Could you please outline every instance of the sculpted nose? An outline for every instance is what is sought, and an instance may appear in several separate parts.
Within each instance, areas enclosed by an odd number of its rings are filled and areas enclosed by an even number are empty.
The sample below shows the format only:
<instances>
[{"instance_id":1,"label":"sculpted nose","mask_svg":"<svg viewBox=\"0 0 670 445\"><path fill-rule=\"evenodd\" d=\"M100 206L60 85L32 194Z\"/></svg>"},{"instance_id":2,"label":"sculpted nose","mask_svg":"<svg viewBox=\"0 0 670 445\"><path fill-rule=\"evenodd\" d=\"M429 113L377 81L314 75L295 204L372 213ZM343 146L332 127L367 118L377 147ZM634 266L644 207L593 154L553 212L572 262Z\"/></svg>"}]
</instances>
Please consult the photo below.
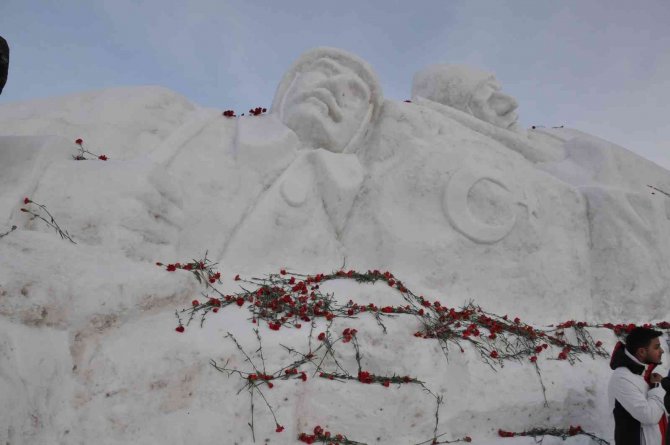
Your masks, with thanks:
<instances>
[{"instance_id":1,"label":"sculpted nose","mask_svg":"<svg viewBox=\"0 0 670 445\"><path fill-rule=\"evenodd\" d=\"M499 91L497 91L492 94L492 96L490 100L491 106L497 114L502 116L511 112L518 108L518 103L515 98Z\"/></svg>"}]
</instances>

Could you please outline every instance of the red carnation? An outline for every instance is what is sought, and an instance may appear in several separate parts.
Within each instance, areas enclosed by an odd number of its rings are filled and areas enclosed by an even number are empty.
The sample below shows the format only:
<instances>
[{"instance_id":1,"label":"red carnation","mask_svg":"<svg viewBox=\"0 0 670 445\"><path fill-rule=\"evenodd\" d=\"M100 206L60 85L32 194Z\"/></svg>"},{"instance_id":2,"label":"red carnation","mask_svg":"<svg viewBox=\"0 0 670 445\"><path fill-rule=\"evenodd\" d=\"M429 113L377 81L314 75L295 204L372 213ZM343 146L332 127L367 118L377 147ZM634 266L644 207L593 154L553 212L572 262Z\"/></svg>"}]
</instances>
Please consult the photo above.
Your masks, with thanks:
<instances>
[{"instance_id":1,"label":"red carnation","mask_svg":"<svg viewBox=\"0 0 670 445\"><path fill-rule=\"evenodd\" d=\"M279 433L283 431L284 431L284 427L278 424L276 426L276 432Z\"/></svg>"},{"instance_id":2,"label":"red carnation","mask_svg":"<svg viewBox=\"0 0 670 445\"><path fill-rule=\"evenodd\" d=\"M176 271L176 266L173 264L169 264L167 267L167 271L174 272L172 271Z\"/></svg>"},{"instance_id":3,"label":"red carnation","mask_svg":"<svg viewBox=\"0 0 670 445\"><path fill-rule=\"evenodd\" d=\"M373 382L373 377L369 372L365 371L359 371L358 376L358 380L362 383L364 383L369 384Z\"/></svg>"},{"instance_id":4,"label":"red carnation","mask_svg":"<svg viewBox=\"0 0 670 445\"><path fill-rule=\"evenodd\" d=\"M28 204L32 201L27 197L25 197L24 200L24 204Z\"/></svg>"},{"instance_id":5,"label":"red carnation","mask_svg":"<svg viewBox=\"0 0 670 445\"><path fill-rule=\"evenodd\" d=\"M175 330L176 332L183 333L185 329L184 328L181 324L180 326L178 326Z\"/></svg>"},{"instance_id":6,"label":"red carnation","mask_svg":"<svg viewBox=\"0 0 670 445\"><path fill-rule=\"evenodd\" d=\"M200 303L197 299L192 301L192 304L195 308L195 306L199 306Z\"/></svg>"},{"instance_id":7,"label":"red carnation","mask_svg":"<svg viewBox=\"0 0 670 445\"><path fill-rule=\"evenodd\" d=\"M570 426L569 429L568 434L571 436L573 436L583 432L582 427L578 425L576 426Z\"/></svg>"},{"instance_id":8,"label":"red carnation","mask_svg":"<svg viewBox=\"0 0 670 445\"><path fill-rule=\"evenodd\" d=\"M327 335L323 332L321 332L318 336L318 340L322 341L325 340L326 336Z\"/></svg>"},{"instance_id":9,"label":"red carnation","mask_svg":"<svg viewBox=\"0 0 670 445\"><path fill-rule=\"evenodd\" d=\"M75 143L78 145L82 145L83 141L81 138L79 138L75 140Z\"/></svg>"},{"instance_id":10,"label":"red carnation","mask_svg":"<svg viewBox=\"0 0 670 445\"><path fill-rule=\"evenodd\" d=\"M490 352L490 357L494 358L495 359L499 357L498 351L494 350Z\"/></svg>"},{"instance_id":11,"label":"red carnation","mask_svg":"<svg viewBox=\"0 0 670 445\"><path fill-rule=\"evenodd\" d=\"M107 156L105 155L101 155L97 157L99 158L97 159L104 161L108 160Z\"/></svg>"},{"instance_id":12,"label":"red carnation","mask_svg":"<svg viewBox=\"0 0 670 445\"><path fill-rule=\"evenodd\" d=\"M305 443L309 444L313 444L316 437L308 435L304 433L301 433L299 437L299 440Z\"/></svg>"}]
</instances>

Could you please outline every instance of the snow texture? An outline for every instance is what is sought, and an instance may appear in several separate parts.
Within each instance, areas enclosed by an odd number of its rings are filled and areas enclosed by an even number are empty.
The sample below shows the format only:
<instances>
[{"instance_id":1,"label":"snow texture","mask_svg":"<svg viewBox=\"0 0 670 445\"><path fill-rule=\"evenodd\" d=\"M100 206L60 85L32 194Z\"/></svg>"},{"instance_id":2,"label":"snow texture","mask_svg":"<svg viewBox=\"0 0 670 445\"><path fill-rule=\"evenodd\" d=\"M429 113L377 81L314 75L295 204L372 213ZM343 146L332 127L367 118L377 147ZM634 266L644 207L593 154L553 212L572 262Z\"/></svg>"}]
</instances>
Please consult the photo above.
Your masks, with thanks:
<instances>
[{"instance_id":1,"label":"snow texture","mask_svg":"<svg viewBox=\"0 0 670 445\"><path fill-rule=\"evenodd\" d=\"M230 331L248 352L258 348L247 310L234 305L178 335L174 311L200 296L198 282L187 272L167 273L153 263L185 261L205 255L221 264L224 293L238 290L234 275L261 276L284 267L299 273L330 272L341 268L390 270L411 289L454 308L471 300L488 310L543 325L573 318L586 321L647 322L670 318L670 197L647 186L670 192L670 172L614 144L572 129L519 130L463 106L491 76L469 77L461 71L462 86L447 92L441 75L420 76L413 104L384 99L374 71L362 60L341 50L318 48L303 55L280 82L270 114L232 118L197 106L172 91L156 87L121 88L0 106L0 234L15 224L19 229L0 239L0 442L4 444L251 443L249 396L235 377L227 378L209 365L210 358L249 371L236 346L222 337ZM521 430L539 426L576 425L611 440L613 427L605 390L610 373L606 359L577 362L539 360L546 391L546 406L536 371L530 363L510 363L495 371L482 362L476 350L453 351L448 362L436 342L413 337L420 324L401 317L387 322L385 335L371 316L352 319L335 319L332 329L358 328L365 369L382 374L413 375L445 398L438 428L451 439L471 435L474 443L531 444L533 439L498 439L496 429ZM276 434L273 418L256 399L256 443L292 444L317 424L365 443L410 444L432 438L436 402L422 390L407 384L397 388L313 379L287 380L266 393L285 431ZM337 280L322 286L342 304L350 299L380 305L403 304L399 294L384 284L366 285ZM305 347L310 328L271 330L259 323L266 363L272 371L292 361L280 344ZM25 196L45 205L78 244L60 239L54 231L20 211ZM110 160L73 161L77 137ZM592 331L610 349L617 339L607 330ZM576 437L563 442L547 438L544 443L588 444L588 438ZM356 373L354 353L340 357L344 366ZM314 332L325 330L325 321L318 320ZM450 100L434 100L443 92Z\"/></svg>"}]
</instances>

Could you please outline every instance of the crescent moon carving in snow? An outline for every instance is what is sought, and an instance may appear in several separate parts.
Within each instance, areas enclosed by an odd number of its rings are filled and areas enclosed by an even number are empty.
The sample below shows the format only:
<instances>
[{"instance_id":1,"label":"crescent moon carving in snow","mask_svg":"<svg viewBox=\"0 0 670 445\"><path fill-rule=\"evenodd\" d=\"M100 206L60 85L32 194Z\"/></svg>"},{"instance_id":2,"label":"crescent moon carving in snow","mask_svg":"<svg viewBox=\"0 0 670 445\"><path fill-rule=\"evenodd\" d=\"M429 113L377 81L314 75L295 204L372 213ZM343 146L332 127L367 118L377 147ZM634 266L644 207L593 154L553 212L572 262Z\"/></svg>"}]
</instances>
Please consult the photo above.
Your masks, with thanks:
<instances>
[{"instance_id":1,"label":"crescent moon carving in snow","mask_svg":"<svg viewBox=\"0 0 670 445\"><path fill-rule=\"evenodd\" d=\"M510 233L516 223L516 213L501 224L494 225L483 222L473 215L468 204L468 196L470 191L479 181L488 180L496 184L505 190L511 193L509 188L501 174L491 171L479 171L475 174L468 168L463 168L453 173L446 186L443 198L443 210L453 227L458 231L476 243L485 244L497 243Z\"/></svg>"}]
</instances>

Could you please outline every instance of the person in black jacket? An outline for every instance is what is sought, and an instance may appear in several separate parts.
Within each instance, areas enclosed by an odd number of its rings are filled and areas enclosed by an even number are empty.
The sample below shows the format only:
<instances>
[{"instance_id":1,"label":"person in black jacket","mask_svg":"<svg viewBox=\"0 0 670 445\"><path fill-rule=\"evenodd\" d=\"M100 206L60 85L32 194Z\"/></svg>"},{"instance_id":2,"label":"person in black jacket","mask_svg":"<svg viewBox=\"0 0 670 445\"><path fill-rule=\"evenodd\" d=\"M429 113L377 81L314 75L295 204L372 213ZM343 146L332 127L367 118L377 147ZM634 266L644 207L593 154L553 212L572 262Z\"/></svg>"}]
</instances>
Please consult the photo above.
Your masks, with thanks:
<instances>
[{"instance_id":1,"label":"person in black jacket","mask_svg":"<svg viewBox=\"0 0 670 445\"><path fill-rule=\"evenodd\" d=\"M610 366L614 371L610 380L609 387L610 402L615 422L615 444L620 445L662 445L662 434L666 427L665 406L669 400L666 394L666 388L670 390L670 378L653 373L653 369L660 363L663 352L660 342L661 332L645 328L635 328L627 335L626 344L618 343L612 355Z\"/></svg>"},{"instance_id":2,"label":"person in black jacket","mask_svg":"<svg viewBox=\"0 0 670 445\"><path fill-rule=\"evenodd\" d=\"M9 47L7 41L0 35L0 95L6 83L8 75L9 57Z\"/></svg>"}]
</instances>

